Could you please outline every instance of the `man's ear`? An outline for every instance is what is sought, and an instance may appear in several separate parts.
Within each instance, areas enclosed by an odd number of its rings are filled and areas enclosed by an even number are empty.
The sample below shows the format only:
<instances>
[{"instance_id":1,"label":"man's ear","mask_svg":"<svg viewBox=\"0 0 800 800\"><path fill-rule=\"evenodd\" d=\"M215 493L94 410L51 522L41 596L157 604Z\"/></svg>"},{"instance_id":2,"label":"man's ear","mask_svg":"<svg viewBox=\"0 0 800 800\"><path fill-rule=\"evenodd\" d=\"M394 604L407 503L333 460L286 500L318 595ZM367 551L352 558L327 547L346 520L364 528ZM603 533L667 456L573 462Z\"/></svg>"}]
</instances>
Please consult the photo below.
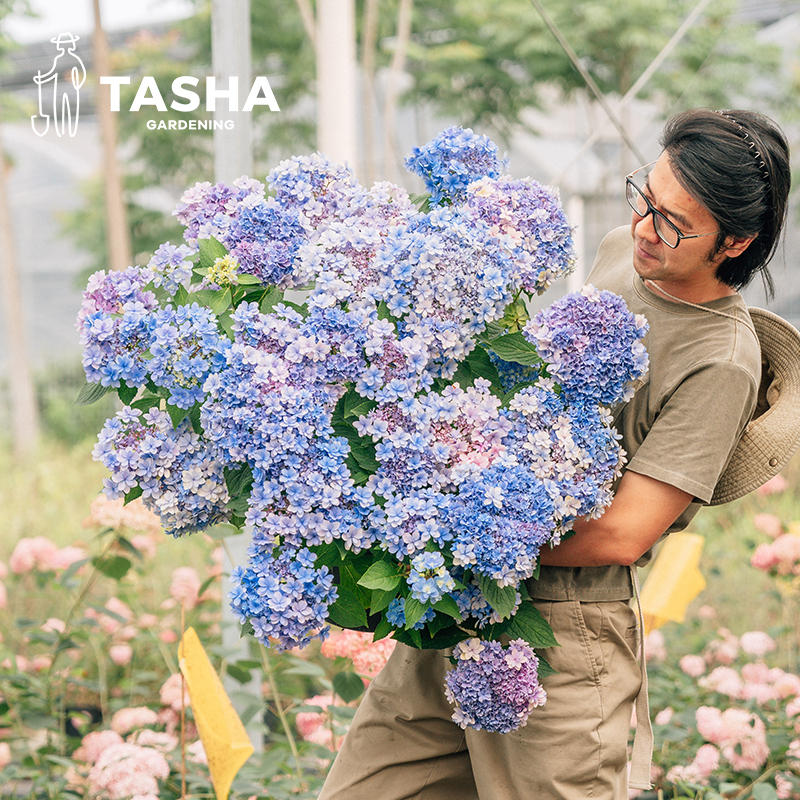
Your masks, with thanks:
<instances>
[{"instance_id":1,"label":"man's ear","mask_svg":"<svg viewBox=\"0 0 800 800\"><path fill-rule=\"evenodd\" d=\"M746 250L756 237L736 238L738 237L729 236L726 240L721 253L729 258L734 258L739 256Z\"/></svg>"}]
</instances>

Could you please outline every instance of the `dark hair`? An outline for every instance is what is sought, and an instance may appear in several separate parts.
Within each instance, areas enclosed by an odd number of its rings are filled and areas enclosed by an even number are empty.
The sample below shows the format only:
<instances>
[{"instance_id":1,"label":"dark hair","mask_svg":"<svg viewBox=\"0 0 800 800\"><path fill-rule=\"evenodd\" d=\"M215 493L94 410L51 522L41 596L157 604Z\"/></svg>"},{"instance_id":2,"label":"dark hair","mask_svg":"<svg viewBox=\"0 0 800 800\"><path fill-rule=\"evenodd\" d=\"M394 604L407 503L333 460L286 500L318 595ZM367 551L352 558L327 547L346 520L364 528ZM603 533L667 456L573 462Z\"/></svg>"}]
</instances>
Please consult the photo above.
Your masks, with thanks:
<instances>
[{"instance_id":1,"label":"dark hair","mask_svg":"<svg viewBox=\"0 0 800 800\"><path fill-rule=\"evenodd\" d=\"M744 110L720 111L695 109L673 116L666 125L660 140L677 179L684 189L710 211L720 230L716 245L718 253L724 248L727 237L757 237L741 255L724 260L715 273L718 280L736 289L744 288L759 271L769 298L774 295L774 287L767 266L777 247L784 223L790 184L789 148L784 134L772 120L758 113Z\"/></svg>"}]
</instances>

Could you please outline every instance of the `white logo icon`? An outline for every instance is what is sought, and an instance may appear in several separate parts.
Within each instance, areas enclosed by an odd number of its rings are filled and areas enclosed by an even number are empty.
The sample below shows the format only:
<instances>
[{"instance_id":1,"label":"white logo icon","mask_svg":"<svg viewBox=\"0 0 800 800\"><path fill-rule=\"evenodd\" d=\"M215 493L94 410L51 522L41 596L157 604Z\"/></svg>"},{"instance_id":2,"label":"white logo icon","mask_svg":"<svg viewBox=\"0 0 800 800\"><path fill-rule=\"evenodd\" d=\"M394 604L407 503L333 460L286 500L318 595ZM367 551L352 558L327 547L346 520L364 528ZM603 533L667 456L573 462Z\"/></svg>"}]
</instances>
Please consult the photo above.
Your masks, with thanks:
<instances>
[{"instance_id":1,"label":"white logo icon","mask_svg":"<svg viewBox=\"0 0 800 800\"><path fill-rule=\"evenodd\" d=\"M75 52L75 44L80 38L69 33L61 33L57 38L51 39L58 49L51 69L46 73L37 72L33 79L38 87L39 114L31 117L33 130L39 136L43 136L49 131L51 115L57 135L61 136L67 133L74 137L77 131L79 115L79 91L86 78L86 71L83 63ZM52 104L47 106L47 110L53 113L45 113L45 106L48 84L52 84Z\"/></svg>"}]
</instances>

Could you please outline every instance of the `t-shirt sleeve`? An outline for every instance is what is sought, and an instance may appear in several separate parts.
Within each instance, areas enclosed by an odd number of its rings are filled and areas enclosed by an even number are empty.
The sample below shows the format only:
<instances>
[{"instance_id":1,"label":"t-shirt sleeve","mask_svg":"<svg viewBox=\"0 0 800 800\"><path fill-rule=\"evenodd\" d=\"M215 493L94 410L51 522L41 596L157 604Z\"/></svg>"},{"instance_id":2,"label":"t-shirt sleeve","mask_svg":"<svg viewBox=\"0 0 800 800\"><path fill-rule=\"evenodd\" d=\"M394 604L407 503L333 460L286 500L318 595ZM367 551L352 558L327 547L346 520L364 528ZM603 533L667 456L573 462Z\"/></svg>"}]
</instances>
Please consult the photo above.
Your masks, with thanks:
<instances>
[{"instance_id":1,"label":"t-shirt sleeve","mask_svg":"<svg viewBox=\"0 0 800 800\"><path fill-rule=\"evenodd\" d=\"M666 398L651 428L626 467L631 471L651 477L686 491L706 504L711 500L716 485L755 407L758 388L748 372L732 362L717 362L699 366L684 378Z\"/></svg>"}]
</instances>

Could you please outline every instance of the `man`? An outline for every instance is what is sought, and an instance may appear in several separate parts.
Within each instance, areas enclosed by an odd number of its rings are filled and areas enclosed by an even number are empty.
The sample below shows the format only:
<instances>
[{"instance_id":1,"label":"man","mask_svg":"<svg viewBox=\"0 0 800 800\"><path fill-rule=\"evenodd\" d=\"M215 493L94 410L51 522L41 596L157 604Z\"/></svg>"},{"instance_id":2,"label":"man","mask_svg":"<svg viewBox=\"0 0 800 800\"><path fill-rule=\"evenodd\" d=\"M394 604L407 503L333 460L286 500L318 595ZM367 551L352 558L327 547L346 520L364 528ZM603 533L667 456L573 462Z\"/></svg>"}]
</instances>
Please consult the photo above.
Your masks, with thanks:
<instances>
[{"instance_id":1,"label":"man","mask_svg":"<svg viewBox=\"0 0 800 800\"><path fill-rule=\"evenodd\" d=\"M616 229L603 242L588 282L621 295L634 313L648 317L650 370L630 402L615 411L615 422L629 459L612 504L599 519L577 521L574 536L541 553L541 578L527 585L532 599L553 628L560 645L543 653L558 673L542 680L549 698L522 729L503 735L460 728L450 721L452 710L441 691L448 664L445 653L398 647L382 673L372 683L322 791L321 800L573 800L627 798L627 739L633 701L640 689L641 674L636 652L637 624L629 602L633 595L632 565L647 563L650 548L666 533L684 529L701 505L712 500L714 489L756 407L761 369L760 344L745 304L737 292L761 271L770 287L766 266L776 248L784 220L790 182L788 145L773 122L753 112L693 110L669 120L662 137L663 152L657 161L637 170L626 179L627 198L633 210L630 230Z\"/></svg>"}]
</instances>

